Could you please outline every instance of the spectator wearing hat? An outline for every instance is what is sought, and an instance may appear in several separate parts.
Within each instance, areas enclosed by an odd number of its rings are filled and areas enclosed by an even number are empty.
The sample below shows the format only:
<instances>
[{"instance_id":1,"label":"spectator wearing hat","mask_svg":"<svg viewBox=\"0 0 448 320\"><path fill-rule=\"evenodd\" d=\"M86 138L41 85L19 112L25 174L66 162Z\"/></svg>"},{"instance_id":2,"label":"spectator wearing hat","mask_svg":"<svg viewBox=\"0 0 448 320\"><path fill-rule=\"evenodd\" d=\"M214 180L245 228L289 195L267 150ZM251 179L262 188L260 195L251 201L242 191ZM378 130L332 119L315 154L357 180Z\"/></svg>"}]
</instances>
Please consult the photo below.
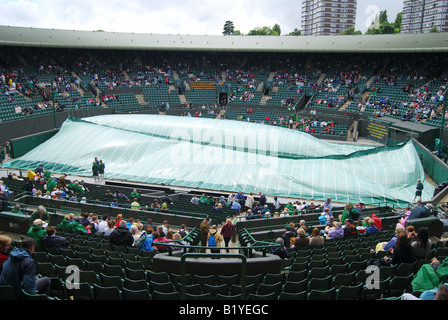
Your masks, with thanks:
<instances>
[{"instance_id":1,"label":"spectator wearing hat","mask_svg":"<svg viewBox=\"0 0 448 320\"><path fill-rule=\"evenodd\" d=\"M344 238L350 237L357 234L357 231L355 225L354 227L354 223L353 219L350 218L345 220L344 234Z\"/></svg>"}]
</instances>

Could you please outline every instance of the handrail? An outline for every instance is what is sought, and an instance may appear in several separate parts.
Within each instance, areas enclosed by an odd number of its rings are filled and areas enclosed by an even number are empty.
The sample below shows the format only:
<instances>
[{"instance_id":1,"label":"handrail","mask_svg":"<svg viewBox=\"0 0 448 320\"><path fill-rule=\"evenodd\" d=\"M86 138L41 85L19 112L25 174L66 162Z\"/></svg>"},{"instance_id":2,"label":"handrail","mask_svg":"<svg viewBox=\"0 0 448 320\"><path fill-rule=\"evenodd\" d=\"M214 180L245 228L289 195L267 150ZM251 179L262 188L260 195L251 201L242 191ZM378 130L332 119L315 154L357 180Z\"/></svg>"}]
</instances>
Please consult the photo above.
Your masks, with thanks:
<instances>
[{"instance_id":1,"label":"handrail","mask_svg":"<svg viewBox=\"0 0 448 320\"><path fill-rule=\"evenodd\" d=\"M214 258L212 257L235 258L239 258L242 260L241 269L241 288L242 300L245 300L246 296L246 285L247 263L247 259L244 255L240 254L227 254L205 253L184 253L181 258L181 294L182 300L185 300L186 273L185 260L190 257L209 257Z\"/></svg>"}]
</instances>

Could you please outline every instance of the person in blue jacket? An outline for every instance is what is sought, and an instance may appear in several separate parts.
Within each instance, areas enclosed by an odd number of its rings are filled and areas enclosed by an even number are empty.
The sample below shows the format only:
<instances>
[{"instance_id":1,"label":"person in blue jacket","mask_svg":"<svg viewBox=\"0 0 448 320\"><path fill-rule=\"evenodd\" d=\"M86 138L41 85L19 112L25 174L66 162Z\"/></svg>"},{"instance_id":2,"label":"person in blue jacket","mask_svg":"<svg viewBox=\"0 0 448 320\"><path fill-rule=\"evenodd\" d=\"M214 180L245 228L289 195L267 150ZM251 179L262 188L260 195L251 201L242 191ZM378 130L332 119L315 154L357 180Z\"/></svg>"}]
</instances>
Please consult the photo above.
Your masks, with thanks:
<instances>
[{"instance_id":1,"label":"person in blue jacket","mask_svg":"<svg viewBox=\"0 0 448 320\"><path fill-rule=\"evenodd\" d=\"M11 285L15 290L18 296L23 296L22 289L29 294L49 294L50 290L50 278L44 277L37 279L37 264L32 255L36 245L36 241L32 238L24 238L22 242L22 248L17 248L11 251L9 257L5 262L3 266L3 270L0 277L0 285Z\"/></svg>"}]
</instances>

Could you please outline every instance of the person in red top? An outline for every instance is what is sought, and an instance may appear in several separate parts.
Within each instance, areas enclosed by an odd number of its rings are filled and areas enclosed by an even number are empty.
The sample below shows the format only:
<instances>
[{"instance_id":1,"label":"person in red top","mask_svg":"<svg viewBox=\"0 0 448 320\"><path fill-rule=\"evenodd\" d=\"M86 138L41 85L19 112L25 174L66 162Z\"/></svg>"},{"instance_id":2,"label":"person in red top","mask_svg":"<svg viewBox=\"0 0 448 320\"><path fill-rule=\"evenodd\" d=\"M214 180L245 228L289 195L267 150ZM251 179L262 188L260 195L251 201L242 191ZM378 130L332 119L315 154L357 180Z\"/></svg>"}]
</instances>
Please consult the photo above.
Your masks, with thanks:
<instances>
[{"instance_id":1,"label":"person in red top","mask_svg":"<svg viewBox=\"0 0 448 320\"><path fill-rule=\"evenodd\" d=\"M118 227L119 226L121 221L122 221L123 216L122 214L118 214L115 221L115 227Z\"/></svg>"},{"instance_id":2,"label":"person in red top","mask_svg":"<svg viewBox=\"0 0 448 320\"><path fill-rule=\"evenodd\" d=\"M230 219L228 219L227 218L226 223L221 229L221 233L224 239L225 244L225 248L229 246L229 243L235 231L235 227ZM231 251L228 249L226 249L226 252L228 253Z\"/></svg>"},{"instance_id":3,"label":"person in red top","mask_svg":"<svg viewBox=\"0 0 448 320\"><path fill-rule=\"evenodd\" d=\"M161 237L160 233L157 231L153 233L154 240L153 241L153 246L154 244L157 248L158 252L167 252L167 248L166 246L161 244L157 244L157 242L170 241L170 240L164 237Z\"/></svg>"},{"instance_id":4,"label":"person in red top","mask_svg":"<svg viewBox=\"0 0 448 320\"><path fill-rule=\"evenodd\" d=\"M0 273L1 273L3 268L3 264L9 257L9 255L7 253L9 249L12 242L12 239L9 237L5 235L0 235Z\"/></svg>"}]
</instances>

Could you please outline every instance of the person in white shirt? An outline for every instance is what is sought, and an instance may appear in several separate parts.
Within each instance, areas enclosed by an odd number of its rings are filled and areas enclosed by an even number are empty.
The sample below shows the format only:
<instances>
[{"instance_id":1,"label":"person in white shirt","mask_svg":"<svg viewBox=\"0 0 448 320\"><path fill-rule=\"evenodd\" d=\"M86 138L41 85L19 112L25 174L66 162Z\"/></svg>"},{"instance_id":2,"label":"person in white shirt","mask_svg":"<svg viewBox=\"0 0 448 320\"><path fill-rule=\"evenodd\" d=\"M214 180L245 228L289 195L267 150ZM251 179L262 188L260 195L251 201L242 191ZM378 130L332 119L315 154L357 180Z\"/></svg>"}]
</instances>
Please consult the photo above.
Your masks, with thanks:
<instances>
[{"instance_id":1,"label":"person in white shirt","mask_svg":"<svg viewBox=\"0 0 448 320\"><path fill-rule=\"evenodd\" d=\"M281 205L277 197L274 197L274 206L276 210L279 210L281 206Z\"/></svg>"},{"instance_id":2,"label":"person in white shirt","mask_svg":"<svg viewBox=\"0 0 448 320\"><path fill-rule=\"evenodd\" d=\"M104 214L106 215L103 215L102 220L99 224L98 222L98 232L103 233L105 233L106 229L108 225L108 221L110 220L110 216L108 214Z\"/></svg>"}]
</instances>

